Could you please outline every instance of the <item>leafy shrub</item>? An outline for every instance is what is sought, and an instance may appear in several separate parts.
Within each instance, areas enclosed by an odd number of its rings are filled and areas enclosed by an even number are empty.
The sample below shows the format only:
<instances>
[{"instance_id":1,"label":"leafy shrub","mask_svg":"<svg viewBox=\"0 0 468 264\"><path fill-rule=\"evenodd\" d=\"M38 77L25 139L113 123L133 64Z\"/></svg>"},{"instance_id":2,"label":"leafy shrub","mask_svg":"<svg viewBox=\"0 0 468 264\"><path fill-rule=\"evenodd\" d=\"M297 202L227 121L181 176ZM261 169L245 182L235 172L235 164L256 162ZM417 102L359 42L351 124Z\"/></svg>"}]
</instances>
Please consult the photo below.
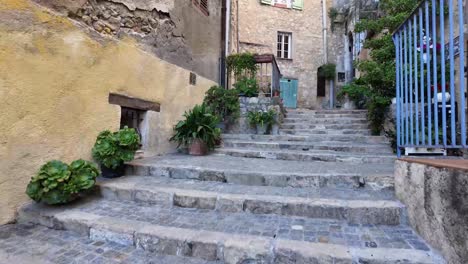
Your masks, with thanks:
<instances>
[{"instance_id":1,"label":"leafy shrub","mask_svg":"<svg viewBox=\"0 0 468 264\"><path fill-rule=\"evenodd\" d=\"M239 116L240 110L240 106L238 94L238 90L227 90L222 87L218 86L213 86L207 91L205 95L204 102L220 119L232 121L236 120Z\"/></svg>"},{"instance_id":2,"label":"leafy shrub","mask_svg":"<svg viewBox=\"0 0 468 264\"><path fill-rule=\"evenodd\" d=\"M258 124L258 125L263 126L269 126L274 124L275 123L275 119L276 112L272 110L270 110L265 112L261 111L249 111L247 117L250 124L250 125L254 126Z\"/></svg>"},{"instance_id":3,"label":"leafy shrub","mask_svg":"<svg viewBox=\"0 0 468 264\"><path fill-rule=\"evenodd\" d=\"M370 122L370 126L372 135L380 135L384 127L385 122L388 111L391 101L389 98L383 96L373 95L369 100L367 104L368 112L368 119Z\"/></svg>"},{"instance_id":4,"label":"leafy shrub","mask_svg":"<svg viewBox=\"0 0 468 264\"><path fill-rule=\"evenodd\" d=\"M330 80L334 80L336 75L336 65L332 63L328 63L321 66L321 70L319 72L325 79Z\"/></svg>"},{"instance_id":5,"label":"leafy shrub","mask_svg":"<svg viewBox=\"0 0 468 264\"><path fill-rule=\"evenodd\" d=\"M219 119L217 115L213 113L211 109L206 106L206 103L201 105L197 105L191 110L184 113L185 120L180 120L174 128L175 134L170 140L178 143L178 147L190 145L194 139L200 139L207 145L208 149L212 150L220 140L221 136L221 130L217 126Z\"/></svg>"},{"instance_id":6,"label":"leafy shrub","mask_svg":"<svg viewBox=\"0 0 468 264\"><path fill-rule=\"evenodd\" d=\"M125 162L133 160L135 153L138 149L140 145L140 139L138 133L132 128L125 127L125 128L113 133L107 130L100 133L97 138L96 142L92 150L92 154L95 160L99 162L106 167L111 169L115 169L120 166Z\"/></svg>"},{"instance_id":7,"label":"leafy shrub","mask_svg":"<svg viewBox=\"0 0 468 264\"><path fill-rule=\"evenodd\" d=\"M347 95L349 99L350 100L355 103L356 107L359 109L363 109L365 108L367 103L368 97L370 94L369 88L365 85L359 84L359 82L355 81L352 82L344 86L341 90L337 95L337 99L339 100L343 100Z\"/></svg>"},{"instance_id":8,"label":"leafy shrub","mask_svg":"<svg viewBox=\"0 0 468 264\"><path fill-rule=\"evenodd\" d=\"M63 204L75 200L81 192L91 189L95 184L96 178L100 173L96 165L90 162L82 160L77 160L68 165L60 161L51 161L42 166L36 176L33 177L27 187L26 194L32 199L37 202L44 202L48 204Z\"/></svg>"},{"instance_id":9,"label":"leafy shrub","mask_svg":"<svg viewBox=\"0 0 468 264\"><path fill-rule=\"evenodd\" d=\"M240 78L234 85L235 89L237 90L239 94L244 96L247 97L256 97L258 94L259 86L256 79L252 78Z\"/></svg>"},{"instance_id":10,"label":"leafy shrub","mask_svg":"<svg viewBox=\"0 0 468 264\"><path fill-rule=\"evenodd\" d=\"M240 53L238 54L233 54L227 57L227 68L229 72L234 74L236 78L245 77L249 77L251 78L255 76L258 70L258 67L254 55L250 53Z\"/></svg>"}]
</instances>

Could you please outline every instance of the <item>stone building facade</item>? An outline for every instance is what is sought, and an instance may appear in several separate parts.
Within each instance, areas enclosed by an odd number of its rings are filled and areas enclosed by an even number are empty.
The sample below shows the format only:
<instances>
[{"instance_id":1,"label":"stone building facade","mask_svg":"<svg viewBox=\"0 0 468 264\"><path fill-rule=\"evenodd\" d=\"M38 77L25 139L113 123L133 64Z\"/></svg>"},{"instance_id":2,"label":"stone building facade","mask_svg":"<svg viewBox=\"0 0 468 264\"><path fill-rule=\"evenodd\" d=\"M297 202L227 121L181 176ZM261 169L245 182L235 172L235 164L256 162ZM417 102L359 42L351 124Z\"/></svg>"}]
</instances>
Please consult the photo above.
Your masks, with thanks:
<instances>
[{"instance_id":1,"label":"stone building facade","mask_svg":"<svg viewBox=\"0 0 468 264\"><path fill-rule=\"evenodd\" d=\"M301 108L317 109L327 104L328 98L317 96L317 70L324 62L322 23L322 2L313 0L297 1L303 5L299 8L281 5L275 2L283 2L287 3L290 1L239 0L232 1L231 16L230 53L246 52L275 54L279 67L284 78L297 79L298 83L297 105ZM290 59L278 58L278 36L282 33L290 34L291 39Z\"/></svg>"}]
</instances>

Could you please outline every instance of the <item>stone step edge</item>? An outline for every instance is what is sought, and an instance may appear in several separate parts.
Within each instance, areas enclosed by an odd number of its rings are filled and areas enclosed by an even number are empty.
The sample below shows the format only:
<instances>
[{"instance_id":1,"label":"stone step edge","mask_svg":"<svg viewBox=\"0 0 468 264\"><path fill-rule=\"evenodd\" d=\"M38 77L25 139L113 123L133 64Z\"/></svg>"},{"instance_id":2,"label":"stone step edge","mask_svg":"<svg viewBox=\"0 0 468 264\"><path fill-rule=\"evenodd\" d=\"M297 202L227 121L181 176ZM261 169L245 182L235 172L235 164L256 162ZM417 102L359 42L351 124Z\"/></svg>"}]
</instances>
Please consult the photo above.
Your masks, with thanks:
<instances>
[{"instance_id":1,"label":"stone step edge","mask_svg":"<svg viewBox=\"0 0 468 264\"><path fill-rule=\"evenodd\" d=\"M151 164L140 164L136 162L128 163L127 175L150 176L158 176L179 179L190 179L204 181L224 182L234 184L256 186L290 187L294 188L313 187L317 188L324 187L332 187L338 185L342 186L348 183L350 188L355 188L363 185L368 185L374 189L394 188L394 177L391 173L387 174L366 175L353 173L338 173L334 174L328 173L294 173L272 172L243 171L222 169L203 168L190 166ZM250 184L245 184L247 180Z\"/></svg>"},{"instance_id":2,"label":"stone step edge","mask_svg":"<svg viewBox=\"0 0 468 264\"><path fill-rule=\"evenodd\" d=\"M114 183L109 181L100 183L101 196L107 199L119 201L130 201L169 206L210 210L233 213L274 214L279 215L326 219L344 220L350 223L355 224L398 225L404 222L403 215L404 205L397 201L385 200L354 200L332 199L314 199L297 197L258 195L251 195L220 193L208 191L192 190L164 187L138 188L132 184Z\"/></svg>"},{"instance_id":3,"label":"stone step edge","mask_svg":"<svg viewBox=\"0 0 468 264\"><path fill-rule=\"evenodd\" d=\"M365 153L345 152L347 153L339 152L334 153L317 151L313 152L290 151L280 150L250 149L246 148L221 148L214 151L214 153L221 155L227 155L237 157L242 157L266 159L290 160L303 161L313 161L336 162L344 162L365 163L378 164L395 162L396 158L395 156L388 154L380 154L377 156Z\"/></svg>"},{"instance_id":4,"label":"stone step edge","mask_svg":"<svg viewBox=\"0 0 468 264\"><path fill-rule=\"evenodd\" d=\"M257 145L261 144L262 145L291 145L302 146L325 147L329 147L334 148L332 147L363 148L382 148L386 147L390 150L390 146L384 142L382 143L357 143L352 142L332 141L322 141L318 142L308 141L266 141L260 141L253 139L223 139L223 143L250 144Z\"/></svg>"},{"instance_id":5,"label":"stone step edge","mask_svg":"<svg viewBox=\"0 0 468 264\"><path fill-rule=\"evenodd\" d=\"M150 252L167 255L175 255L207 260L220 260L228 264L244 263L244 261L252 260L263 263L370 263L441 263L433 253L414 249L366 248L352 248L340 245L304 242L246 235L229 234L225 233L161 226L139 221L125 220L72 210L60 212L56 210L30 210L22 208L19 221L39 224L54 229L71 231L86 236L92 240L103 240L134 247Z\"/></svg>"}]
</instances>

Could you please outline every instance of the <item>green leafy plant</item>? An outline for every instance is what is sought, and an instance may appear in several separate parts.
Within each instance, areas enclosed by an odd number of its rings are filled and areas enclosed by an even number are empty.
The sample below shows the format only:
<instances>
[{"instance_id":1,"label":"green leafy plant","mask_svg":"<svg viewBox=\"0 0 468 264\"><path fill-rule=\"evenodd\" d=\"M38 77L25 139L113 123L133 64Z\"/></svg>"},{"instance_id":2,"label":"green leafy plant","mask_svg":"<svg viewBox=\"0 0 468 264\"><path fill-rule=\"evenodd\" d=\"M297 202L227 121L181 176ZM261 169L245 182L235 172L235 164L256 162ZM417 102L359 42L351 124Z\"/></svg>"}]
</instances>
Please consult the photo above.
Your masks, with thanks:
<instances>
[{"instance_id":1,"label":"green leafy plant","mask_svg":"<svg viewBox=\"0 0 468 264\"><path fill-rule=\"evenodd\" d=\"M254 78L240 78L234 85L235 89L237 90L238 94L242 95L246 97L254 97L258 96L259 86L256 79Z\"/></svg>"},{"instance_id":2,"label":"green leafy plant","mask_svg":"<svg viewBox=\"0 0 468 264\"><path fill-rule=\"evenodd\" d=\"M355 80L350 83L342 87L340 91L337 95L337 99L341 101L343 101L346 96L353 102L354 102L357 108L359 109L363 109L365 108L367 104L368 98L370 95L369 87L365 85L359 83L359 82Z\"/></svg>"},{"instance_id":3,"label":"green leafy plant","mask_svg":"<svg viewBox=\"0 0 468 264\"><path fill-rule=\"evenodd\" d=\"M333 32L335 28L335 21L339 14L338 10L335 8L333 7L329 9L328 14L328 15L330 19L331 31Z\"/></svg>"},{"instance_id":4,"label":"green leafy plant","mask_svg":"<svg viewBox=\"0 0 468 264\"><path fill-rule=\"evenodd\" d=\"M219 119L217 115L213 113L211 109L204 104L197 105L192 109L184 113L185 120L180 120L174 128L175 135L169 140L178 143L178 147L190 145L195 139L200 139L207 145L208 149L212 150L220 140L221 136L221 130L217 126Z\"/></svg>"},{"instance_id":5,"label":"green leafy plant","mask_svg":"<svg viewBox=\"0 0 468 264\"><path fill-rule=\"evenodd\" d=\"M44 202L48 204L63 204L74 200L84 191L91 189L95 184L97 177L100 173L96 165L88 161L80 160L76 160L69 165L60 161L51 161L42 166L37 174L31 180L27 187L26 194L32 199L37 202Z\"/></svg>"},{"instance_id":6,"label":"green leafy plant","mask_svg":"<svg viewBox=\"0 0 468 264\"><path fill-rule=\"evenodd\" d=\"M258 67L256 63L255 56L250 53L241 53L237 54L233 54L227 57L227 62L226 62L229 73L233 73L236 78L246 77L251 78L255 76L258 70Z\"/></svg>"},{"instance_id":7,"label":"green leafy plant","mask_svg":"<svg viewBox=\"0 0 468 264\"><path fill-rule=\"evenodd\" d=\"M325 79L330 80L334 80L336 75L336 65L332 63L328 63L321 66L321 71L319 72Z\"/></svg>"},{"instance_id":8,"label":"green leafy plant","mask_svg":"<svg viewBox=\"0 0 468 264\"><path fill-rule=\"evenodd\" d=\"M250 125L254 126L256 125L265 126L269 126L274 124L275 122L275 115L277 114L274 110L270 110L265 112L263 111L249 111L247 115L247 119L248 119Z\"/></svg>"},{"instance_id":9,"label":"green leafy plant","mask_svg":"<svg viewBox=\"0 0 468 264\"><path fill-rule=\"evenodd\" d=\"M92 150L92 154L95 160L99 162L106 167L111 169L115 169L120 166L125 162L133 160L136 151L140 145L140 139L138 133L132 128L126 127L116 132L112 132L107 130L100 133Z\"/></svg>"},{"instance_id":10,"label":"green leafy plant","mask_svg":"<svg viewBox=\"0 0 468 264\"><path fill-rule=\"evenodd\" d=\"M217 86L213 86L205 93L204 103L221 119L229 121L235 121L239 117L240 109L240 105L238 95L238 91L233 89L231 90L224 89L223 87Z\"/></svg>"}]
</instances>

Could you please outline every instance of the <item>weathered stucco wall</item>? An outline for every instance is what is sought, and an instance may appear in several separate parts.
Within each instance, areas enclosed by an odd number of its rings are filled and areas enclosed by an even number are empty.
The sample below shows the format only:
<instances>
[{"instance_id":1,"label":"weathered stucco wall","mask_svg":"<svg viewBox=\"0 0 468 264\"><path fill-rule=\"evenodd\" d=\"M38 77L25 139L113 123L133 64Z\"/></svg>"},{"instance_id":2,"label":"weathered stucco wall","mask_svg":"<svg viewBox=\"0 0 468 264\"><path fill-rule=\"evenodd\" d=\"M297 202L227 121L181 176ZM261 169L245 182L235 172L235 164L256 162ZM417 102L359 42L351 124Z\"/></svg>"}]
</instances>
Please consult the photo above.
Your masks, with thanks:
<instances>
[{"instance_id":1,"label":"weathered stucco wall","mask_svg":"<svg viewBox=\"0 0 468 264\"><path fill-rule=\"evenodd\" d=\"M210 1L208 7L209 15L204 14L199 8L193 5L192 1L180 0L33 0L38 3L51 8L102 33L121 38L131 36L141 43L143 48L155 54L160 58L195 72L214 81L219 79L219 62L221 47L221 1Z\"/></svg>"},{"instance_id":2,"label":"weathered stucco wall","mask_svg":"<svg viewBox=\"0 0 468 264\"><path fill-rule=\"evenodd\" d=\"M304 5L303 10L286 9L260 4L260 1L244 0L239 0L238 5L233 5L232 33L234 38L231 47L231 51L237 52L237 39L239 43L239 50L260 53L273 53L276 57L277 45L277 32L291 32L293 45L292 54L292 60L286 60L278 59L278 63L281 71L284 77L289 78L298 79L298 106L308 108L320 108L321 104L317 98L317 70L323 63L322 8L321 1L304 1Z\"/></svg>"},{"instance_id":3,"label":"weathered stucco wall","mask_svg":"<svg viewBox=\"0 0 468 264\"><path fill-rule=\"evenodd\" d=\"M109 91L161 103L161 113L151 113L151 127L152 135L146 153L164 153L174 151L174 146L167 141L172 132L172 127L186 110L202 100L205 92L214 82L198 76L196 87L189 85L189 71L159 59L154 54L141 50L137 41L128 37L121 40L103 36L88 27L82 27L65 17L58 16L25 0L0 0L0 113L0 196L0 224L13 220L15 209L28 199L24 193L27 183L43 163L49 160L58 159L68 162L80 158L91 159L90 152L98 132L107 129L118 129L120 121L120 107L108 103Z\"/></svg>"},{"instance_id":4,"label":"weathered stucco wall","mask_svg":"<svg viewBox=\"0 0 468 264\"><path fill-rule=\"evenodd\" d=\"M468 172L462 170L443 168L437 168L432 166L399 160L395 166L395 185L397 197L407 206L409 219L411 224L422 237L434 247L440 250L450 264L468 263L468 176Z\"/></svg>"}]
</instances>

